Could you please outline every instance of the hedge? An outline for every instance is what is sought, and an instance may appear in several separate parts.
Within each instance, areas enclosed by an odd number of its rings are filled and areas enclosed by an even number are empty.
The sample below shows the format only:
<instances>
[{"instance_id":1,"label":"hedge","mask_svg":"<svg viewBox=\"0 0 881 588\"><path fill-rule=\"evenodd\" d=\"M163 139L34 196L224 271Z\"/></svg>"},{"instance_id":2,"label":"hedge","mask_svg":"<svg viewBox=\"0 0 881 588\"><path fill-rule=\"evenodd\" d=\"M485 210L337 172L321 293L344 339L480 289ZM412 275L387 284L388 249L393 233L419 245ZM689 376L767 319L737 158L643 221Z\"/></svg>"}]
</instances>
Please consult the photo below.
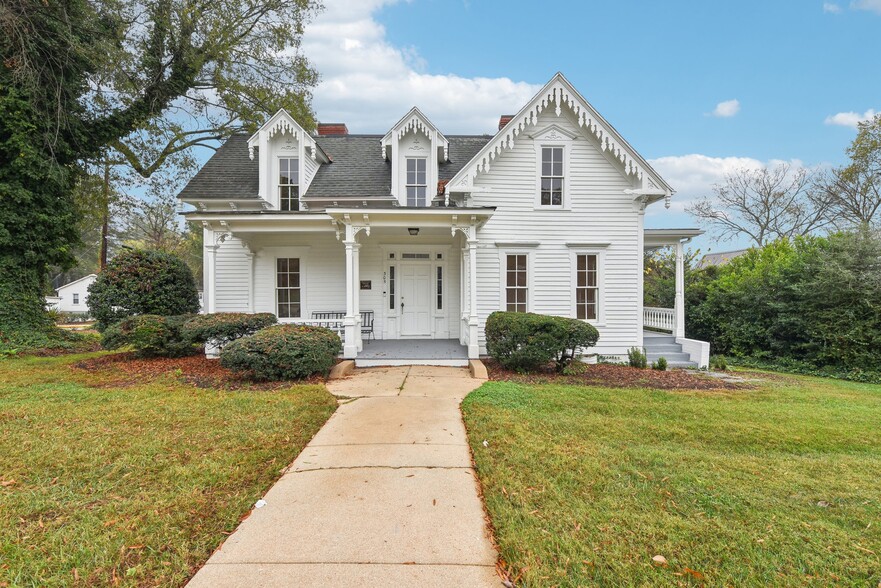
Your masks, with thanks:
<instances>
[{"instance_id":1,"label":"hedge","mask_svg":"<svg viewBox=\"0 0 881 588\"><path fill-rule=\"evenodd\" d=\"M198 349L189 338L183 334L183 324L193 316L191 315L168 316L148 315L141 315L133 317L129 317L110 326L102 332L102 344L106 349L113 350L129 346L133 348L137 356L146 358L155 357L179 357L195 353Z\"/></svg>"},{"instance_id":2,"label":"hedge","mask_svg":"<svg viewBox=\"0 0 881 588\"><path fill-rule=\"evenodd\" d=\"M275 315L271 313L258 313L254 314L240 313L215 313L195 316L184 324L183 334L191 340L203 344L211 341L216 345L222 347L234 340L253 334L261 329L278 323Z\"/></svg>"},{"instance_id":3,"label":"hedge","mask_svg":"<svg viewBox=\"0 0 881 588\"><path fill-rule=\"evenodd\" d=\"M554 362L557 371L561 371L573 360L580 349L594 346L599 338L599 333L592 325L577 319L528 313L505 312L499 311L491 314L487 319L485 329L488 353L498 361L505 368L520 371L534 371Z\"/></svg>"},{"instance_id":4,"label":"hedge","mask_svg":"<svg viewBox=\"0 0 881 588\"><path fill-rule=\"evenodd\" d=\"M327 328L304 325L283 324L267 327L250 336L246 336L233 341L223 348L220 357L221 365L236 372L242 373L255 380L280 380L305 378L315 373L328 374L343 346L337 334Z\"/></svg>"}]
</instances>

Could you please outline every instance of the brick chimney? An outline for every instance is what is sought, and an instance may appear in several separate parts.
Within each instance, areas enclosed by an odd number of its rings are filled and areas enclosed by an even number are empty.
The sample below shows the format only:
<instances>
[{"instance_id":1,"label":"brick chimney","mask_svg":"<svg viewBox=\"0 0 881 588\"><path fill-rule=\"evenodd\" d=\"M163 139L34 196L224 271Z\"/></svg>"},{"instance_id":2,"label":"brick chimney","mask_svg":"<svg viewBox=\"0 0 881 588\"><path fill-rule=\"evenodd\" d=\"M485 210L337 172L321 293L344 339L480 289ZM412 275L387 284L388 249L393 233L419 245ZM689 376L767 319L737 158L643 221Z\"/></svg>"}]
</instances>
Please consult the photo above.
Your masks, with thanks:
<instances>
[{"instance_id":1,"label":"brick chimney","mask_svg":"<svg viewBox=\"0 0 881 588\"><path fill-rule=\"evenodd\" d=\"M333 136L348 135L348 130L345 123L318 123L317 128L317 134L320 136Z\"/></svg>"},{"instance_id":2,"label":"brick chimney","mask_svg":"<svg viewBox=\"0 0 881 588\"><path fill-rule=\"evenodd\" d=\"M511 121L514 115L501 115L499 122L499 124L498 129L501 130Z\"/></svg>"}]
</instances>

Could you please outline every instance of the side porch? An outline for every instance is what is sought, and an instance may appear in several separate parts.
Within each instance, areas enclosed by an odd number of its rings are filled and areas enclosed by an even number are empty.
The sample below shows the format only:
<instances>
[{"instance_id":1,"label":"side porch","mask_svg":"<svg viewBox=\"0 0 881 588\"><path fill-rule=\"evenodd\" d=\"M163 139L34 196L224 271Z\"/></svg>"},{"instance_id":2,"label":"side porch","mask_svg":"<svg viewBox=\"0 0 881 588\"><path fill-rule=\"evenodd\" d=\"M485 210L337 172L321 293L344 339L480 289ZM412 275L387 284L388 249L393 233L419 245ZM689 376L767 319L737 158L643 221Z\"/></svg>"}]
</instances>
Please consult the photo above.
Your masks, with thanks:
<instances>
[{"instance_id":1,"label":"side porch","mask_svg":"<svg viewBox=\"0 0 881 588\"><path fill-rule=\"evenodd\" d=\"M673 248L675 253L675 292L673 308L643 307L643 346L650 362L662 357L666 358L671 367L695 367L704 368L709 366L710 346L708 342L685 338L685 278L684 245L704 231L697 229L645 229L643 237L643 246L646 251L668 246Z\"/></svg>"}]
</instances>

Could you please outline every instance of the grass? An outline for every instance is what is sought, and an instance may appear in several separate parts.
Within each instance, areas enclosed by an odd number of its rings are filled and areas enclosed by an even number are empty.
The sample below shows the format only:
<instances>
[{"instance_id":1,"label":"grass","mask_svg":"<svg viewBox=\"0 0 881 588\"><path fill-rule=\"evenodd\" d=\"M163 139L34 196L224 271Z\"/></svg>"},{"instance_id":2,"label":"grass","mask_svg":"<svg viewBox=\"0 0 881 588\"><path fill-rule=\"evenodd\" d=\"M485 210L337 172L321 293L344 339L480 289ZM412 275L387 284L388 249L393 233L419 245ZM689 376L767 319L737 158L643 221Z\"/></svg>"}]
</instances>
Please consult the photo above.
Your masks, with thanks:
<instances>
[{"instance_id":1,"label":"grass","mask_svg":"<svg viewBox=\"0 0 881 588\"><path fill-rule=\"evenodd\" d=\"M470 441L501 554L520 587L701 585L722 586L880 586L881 575L881 386L804 377L776 377L753 390L684 392L488 382L462 404ZM653 563L654 555L666 558L666 565Z\"/></svg>"},{"instance_id":2,"label":"grass","mask_svg":"<svg viewBox=\"0 0 881 588\"><path fill-rule=\"evenodd\" d=\"M0 361L0 586L178 586L183 584L214 551L332 413L337 403L322 386L311 385L267 392L206 390L179 383L174 373L154 381L120 388L115 374L74 369L70 364L95 354L50 358L23 358Z\"/></svg>"}]
</instances>

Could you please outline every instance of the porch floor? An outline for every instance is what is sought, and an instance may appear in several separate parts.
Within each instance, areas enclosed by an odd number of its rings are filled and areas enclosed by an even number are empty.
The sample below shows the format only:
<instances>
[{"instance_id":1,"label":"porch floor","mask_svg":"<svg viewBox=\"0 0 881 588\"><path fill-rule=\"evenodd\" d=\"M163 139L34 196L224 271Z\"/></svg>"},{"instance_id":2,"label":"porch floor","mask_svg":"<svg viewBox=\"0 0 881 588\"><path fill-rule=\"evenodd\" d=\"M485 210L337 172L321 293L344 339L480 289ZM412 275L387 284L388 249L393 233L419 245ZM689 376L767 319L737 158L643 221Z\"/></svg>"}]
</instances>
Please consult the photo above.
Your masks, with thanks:
<instances>
[{"instance_id":1,"label":"porch floor","mask_svg":"<svg viewBox=\"0 0 881 588\"><path fill-rule=\"evenodd\" d=\"M468 366L467 347L460 344L458 339L386 339L381 340L364 341L363 349L357 356L355 360L357 367L368 367L398 365L423 365Z\"/></svg>"}]
</instances>

